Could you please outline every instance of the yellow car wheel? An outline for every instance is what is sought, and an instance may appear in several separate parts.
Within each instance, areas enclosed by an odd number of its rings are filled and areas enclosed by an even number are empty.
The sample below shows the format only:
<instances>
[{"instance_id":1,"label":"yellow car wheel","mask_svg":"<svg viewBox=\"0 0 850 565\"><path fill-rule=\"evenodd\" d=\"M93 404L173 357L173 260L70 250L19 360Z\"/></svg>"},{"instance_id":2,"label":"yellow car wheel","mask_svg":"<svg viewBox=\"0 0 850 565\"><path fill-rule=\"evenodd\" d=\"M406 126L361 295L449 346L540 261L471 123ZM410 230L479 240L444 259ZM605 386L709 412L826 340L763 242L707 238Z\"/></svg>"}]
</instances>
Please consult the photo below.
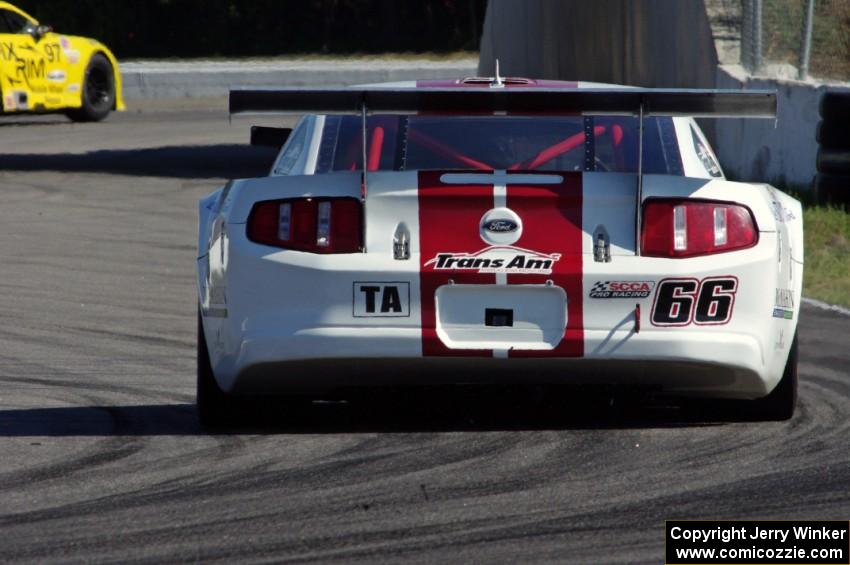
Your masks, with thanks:
<instances>
[{"instance_id":1,"label":"yellow car wheel","mask_svg":"<svg viewBox=\"0 0 850 565\"><path fill-rule=\"evenodd\" d=\"M115 84L114 71L112 66L106 57L100 54L95 54L91 59L86 69L82 91L82 106L78 109L71 110L66 114L74 121L86 122L101 121L115 108Z\"/></svg>"}]
</instances>

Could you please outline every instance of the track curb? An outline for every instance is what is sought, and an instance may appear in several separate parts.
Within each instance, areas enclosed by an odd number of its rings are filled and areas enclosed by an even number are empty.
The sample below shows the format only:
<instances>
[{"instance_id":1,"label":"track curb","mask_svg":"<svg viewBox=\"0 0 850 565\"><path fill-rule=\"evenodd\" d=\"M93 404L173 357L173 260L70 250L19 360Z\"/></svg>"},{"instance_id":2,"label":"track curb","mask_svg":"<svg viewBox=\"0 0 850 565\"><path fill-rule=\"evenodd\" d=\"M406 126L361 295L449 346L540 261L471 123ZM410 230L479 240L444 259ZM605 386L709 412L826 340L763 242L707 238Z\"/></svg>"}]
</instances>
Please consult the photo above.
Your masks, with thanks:
<instances>
[{"instance_id":1,"label":"track curb","mask_svg":"<svg viewBox=\"0 0 850 565\"><path fill-rule=\"evenodd\" d=\"M819 300L806 297L802 297L802 302L804 303L826 311L831 311L846 316L850 316L850 309L837 305L830 304Z\"/></svg>"}]
</instances>

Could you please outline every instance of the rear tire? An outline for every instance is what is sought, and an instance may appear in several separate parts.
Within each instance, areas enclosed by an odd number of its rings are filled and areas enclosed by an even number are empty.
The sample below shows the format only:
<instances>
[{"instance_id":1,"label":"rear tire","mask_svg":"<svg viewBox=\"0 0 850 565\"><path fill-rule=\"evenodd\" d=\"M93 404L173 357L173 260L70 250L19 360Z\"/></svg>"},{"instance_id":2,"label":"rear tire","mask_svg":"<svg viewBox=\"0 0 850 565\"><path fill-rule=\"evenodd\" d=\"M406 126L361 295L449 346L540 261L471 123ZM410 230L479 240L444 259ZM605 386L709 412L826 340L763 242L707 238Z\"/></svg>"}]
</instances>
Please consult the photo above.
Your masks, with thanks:
<instances>
[{"instance_id":1,"label":"rear tire","mask_svg":"<svg viewBox=\"0 0 850 565\"><path fill-rule=\"evenodd\" d=\"M774 390L765 397L751 402L750 413L760 420L769 421L783 421L790 420L794 415L797 399L798 377L798 342L795 334L782 378Z\"/></svg>"},{"instance_id":2,"label":"rear tire","mask_svg":"<svg viewBox=\"0 0 850 565\"><path fill-rule=\"evenodd\" d=\"M204 332L202 319L199 312L198 317L197 348L197 371L196 404L197 415L201 426L206 429L213 429L220 428L233 423L233 413L230 395L222 391L214 377Z\"/></svg>"},{"instance_id":3,"label":"rear tire","mask_svg":"<svg viewBox=\"0 0 850 565\"><path fill-rule=\"evenodd\" d=\"M80 122L94 122L104 120L114 108L116 99L114 70L108 59L99 53L91 57L85 72L82 87L82 106L77 109L70 110L66 113L70 119Z\"/></svg>"}]
</instances>

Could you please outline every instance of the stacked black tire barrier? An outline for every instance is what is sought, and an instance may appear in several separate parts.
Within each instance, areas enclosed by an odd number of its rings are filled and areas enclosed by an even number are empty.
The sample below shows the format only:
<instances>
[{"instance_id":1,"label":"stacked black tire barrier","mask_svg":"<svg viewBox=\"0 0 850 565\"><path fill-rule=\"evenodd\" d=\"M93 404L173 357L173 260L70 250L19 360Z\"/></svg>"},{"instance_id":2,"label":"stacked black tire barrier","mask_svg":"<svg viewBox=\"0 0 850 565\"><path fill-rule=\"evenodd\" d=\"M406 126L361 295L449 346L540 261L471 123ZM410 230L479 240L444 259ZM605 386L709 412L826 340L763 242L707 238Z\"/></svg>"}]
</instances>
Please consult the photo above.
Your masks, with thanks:
<instances>
[{"instance_id":1,"label":"stacked black tire barrier","mask_svg":"<svg viewBox=\"0 0 850 565\"><path fill-rule=\"evenodd\" d=\"M814 180L814 190L818 203L850 206L850 91L829 91L822 95L820 103L820 113L821 119L817 131L817 140L819 147L817 158L817 174Z\"/></svg>"}]
</instances>

